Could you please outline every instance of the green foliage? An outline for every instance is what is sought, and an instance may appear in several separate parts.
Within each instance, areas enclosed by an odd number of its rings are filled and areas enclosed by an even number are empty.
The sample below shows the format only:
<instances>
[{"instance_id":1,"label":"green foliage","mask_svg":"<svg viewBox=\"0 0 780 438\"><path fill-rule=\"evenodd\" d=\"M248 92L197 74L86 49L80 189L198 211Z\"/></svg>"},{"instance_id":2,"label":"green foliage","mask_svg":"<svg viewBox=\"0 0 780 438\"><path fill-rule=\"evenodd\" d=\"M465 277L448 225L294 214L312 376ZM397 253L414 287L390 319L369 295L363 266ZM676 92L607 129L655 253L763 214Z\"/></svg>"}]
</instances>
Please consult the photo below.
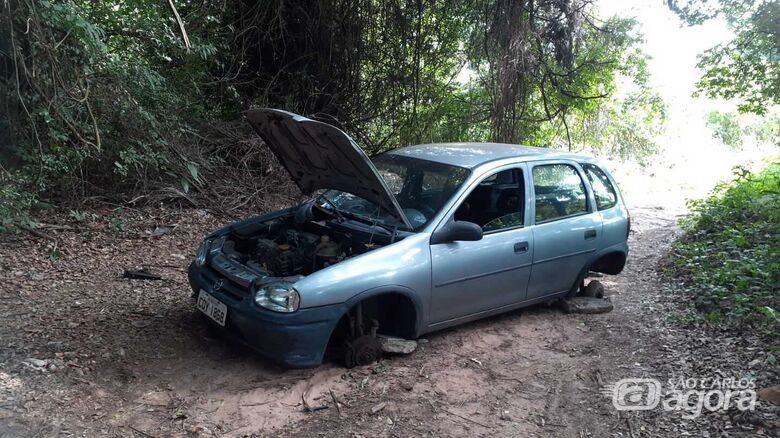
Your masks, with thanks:
<instances>
[{"instance_id":1,"label":"green foliage","mask_svg":"<svg viewBox=\"0 0 780 438\"><path fill-rule=\"evenodd\" d=\"M639 156L654 148L650 138L664 121L659 98L647 88L647 72L635 20L613 17L603 22L592 15L592 5L586 1L459 0L448 2L370 2L358 4L343 0L318 2L315 14L307 10L312 7L303 1L273 2L267 9L238 17L242 33L235 58L258 67L259 71L233 69L245 84L240 92L258 106L280 106L302 114L313 114L350 132L372 153L407 144L446 141L498 141L545 146L616 148L631 156L635 143L640 146ZM634 96L620 101L632 110L601 110L615 94L619 78L632 78L638 89ZM601 111L598 122L604 128L593 134L583 121ZM307 31L301 36L283 23L296 21ZM628 131L643 133L628 138ZM263 62L271 56L279 62ZM339 63L323 62L339 58Z\"/></svg>"},{"instance_id":2,"label":"green foliage","mask_svg":"<svg viewBox=\"0 0 780 438\"><path fill-rule=\"evenodd\" d=\"M172 151L172 145L180 140L182 126L225 112L227 107L215 105L201 94L209 87L197 85L212 79L210 71L216 64L217 45L222 43L216 5L178 2L181 15L198 23L197 31L189 37L190 47L186 47L168 3L125 0L121 2L83 1L18 0L4 3L0 23L1 40L0 47L0 72L8 80L0 82L0 104L9 109L8 146L0 155L0 170L8 181L15 180L13 187L2 186L3 197L9 199L0 216L6 227L26 220L26 212L39 195L62 200L92 194L110 196L146 188L149 182L192 178L187 159ZM0 137L6 132L0 125Z\"/></svg>"},{"instance_id":3,"label":"green foliage","mask_svg":"<svg viewBox=\"0 0 780 438\"><path fill-rule=\"evenodd\" d=\"M108 219L111 226L116 232L120 233L126 231L127 227L127 220L123 208L118 208L112 212Z\"/></svg>"},{"instance_id":4,"label":"green foliage","mask_svg":"<svg viewBox=\"0 0 780 438\"><path fill-rule=\"evenodd\" d=\"M485 88L484 95L490 98L477 108L483 108L483 119L490 121L491 140L534 145L579 148L585 146L626 156L642 156L655 149L652 138L660 132L665 118L665 106L658 95L649 89L646 56L638 47L642 40L635 19L612 17L603 22L589 15L589 8L577 2L539 2L527 9L515 2L498 2L494 6L496 16L482 25L492 30L487 34L476 32L469 41L471 66L475 67L478 85ZM571 27L564 23L566 19L576 22L584 20L581 27ZM520 25L498 16L515 16ZM626 92L616 94L619 84ZM516 41L530 41L524 45Z\"/></svg>"},{"instance_id":5,"label":"green foliage","mask_svg":"<svg viewBox=\"0 0 780 438\"><path fill-rule=\"evenodd\" d=\"M597 150L601 150L622 158L635 158L642 159L654 153L657 149L656 138L663 133L666 119L666 105L658 94L641 84L636 90L625 95L601 103L595 112L583 114L572 123L575 142Z\"/></svg>"},{"instance_id":6,"label":"green foliage","mask_svg":"<svg viewBox=\"0 0 780 438\"><path fill-rule=\"evenodd\" d=\"M34 224L29 214L29 212L35 201L35 196L30 192L19 188L15 185L0 178L0 232L11 230L18 226L28 228L32 228Z\"/></svg>"},{"instance_id":7,"label":"green foliage","mask_svg":"<svg viewBox=\"0 0 780 438\"><path fill-rule=\"evenodd\" d=\"M89 221L92 222L97 220L99 216L96 213L77 210L70 210L69 217L76 222L85 222Z\"/></svg>"},{"instance_id":8,"label":"green foliage","mask_svg":"<svg viewBox=\"0 0 780 438\"><path fill-rule=\"evenodd\" d=\"M658 93L651 89L648 83L647 56L638 47L643 37L637 32L636 20L613 17L599 28L584 29L584 43L575 67L576 73L572 79L578 86L580 95L590 98L578 98L568 90L558 90L550 84L543 94L541 87L528 107L530 121L521 126L521 141L536 145L553 145L570 149L586 147L624 158L645 158L657 150L655 139L663 132L666 119L666 105ZM558 116L547 119L548 114L559 112Z\"/></svg>"},{"instance_id":9,"label":"green foliage","mask_svg":"<svg viewBox=\"0 0 780 438\"><path fill-rule=\"evenodd\" d=\"M745 131L747 134L753 136L757 142L764 144L773 144L780 147L780 113L775 112L775 113L766 115L762 117L757 121L746 126Z\"/></svg>"},{"instance_id":10,"label":"green foliage","mask_svg":"<svg viewBox=\"0 0 780 438\"><path fill-rule=\"evenodd\" d=\"M745 144L745 139L749 137L759 144L769 144L780 145L780 116L776 113L770 113L759 117L729 112L712 111L706 115L705 124L712 130L713 137L730 147L737 148Z\"/></svg>"},{"instance_id":11,"label":"green foliage","mask_svg":"<svg viewBox=\"0 0 780 438\"><path fill-rule=\"evenodd\" d=\"M706 117L706 124L712 131L713 137L720 140L724 144L735 148L741 146L742 142L743 129L740 125L738 115L733 113L728 113L716 111L710 111Z\"/></svg>"},{"instance_id":12,"label":"green foliage","mask_svg":"<svg viewBox=\"0 0 780 438\"><path fill-rule=\"evenodd\" d=\"M698 83L699 91L711 97L734 98L739 99L739 111L763 115L774 105L780 104L780 42L778 24L780 20L780 3L776 0L666 0L671 8L690 24L699 24L714 17L724 17L735 34L735 38L728 43L715 46L700 55L698 67L705 72Z\"/></svg>"},{"instance_id":13,"label":"green foliage","mask_svg":"<svg viewBox=\"0 0 780 438\"><path fill-rule=\"evenodd\" d=\"M64 255L62 251L57 245L53 245L47 249L48 256L51 261L55 262L61 259Z\"/></svg>"},{"instance_id":14,"label":"green foliage","mask_svg":"<svg viewBox=\"0 0 780 438\"><path fill-rule=\"evenodd\" d=\"M685 290L695 295L695 307L703 321L755 329L771 338L780 335L780 322L777 312L780 307L780 162L774 162L756 175L743 168L735 168L735 181L719 184L708 198L690 202L692 215L681 223L687 234L675 244L669 259L669 266L673 275L684 282Z\"/></svg>"},{"instance_id":15,"label":"green foliage","mask_svg":"<svg viewBox=\"0 0 780 438\"><path fill-rule=\"evenodd\" d=\"M351 134L371 153L407 144L448 141L496 141L604 149L626 156L647 155L664 119L664 105L647 86L646 58L637 47L640 40L634 20L614 17L603 22L593 17L589 0L480 0L379 2L346 0L193 1L11 0L2 3L0 26L0 106L8 110L8 121L0 120L0 141L10 146L0 150L1 220L4 228L30 221L27 212L37 199L75 200L88 196L128 199L142 198L152 191L187 194L208 188L209 163L242 161L227 147L222 158L202 154L190 145L205 141L206 126L234 117L249 106L278 107L335 124ZM616 93L622 81L633 84L629 93Z\"/></svg>"}]
</instances>

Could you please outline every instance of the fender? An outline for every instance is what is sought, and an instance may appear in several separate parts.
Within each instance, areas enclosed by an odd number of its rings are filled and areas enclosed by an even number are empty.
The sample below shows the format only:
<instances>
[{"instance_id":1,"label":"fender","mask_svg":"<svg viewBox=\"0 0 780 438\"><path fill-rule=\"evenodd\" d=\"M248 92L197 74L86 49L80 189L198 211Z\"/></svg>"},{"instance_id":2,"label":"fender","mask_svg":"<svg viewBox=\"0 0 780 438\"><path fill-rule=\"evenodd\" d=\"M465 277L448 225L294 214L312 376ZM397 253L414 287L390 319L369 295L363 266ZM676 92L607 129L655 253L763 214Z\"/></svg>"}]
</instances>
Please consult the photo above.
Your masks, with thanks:
<instances>
[{"instance_id":1,"label":"fender","mask_svg":"<svg viewBox=\"0 0 780 438\"><path fill-rule=\"evenodd\" d=\"M402 295L410 299L413 304L415 311L415 324L414 331L415 337L419 336L423 326L423 320L424 312L422 303L417 293L410 288L400 285L386 285L368 289L359 293L343 303L345 309L339 319L343 316L358 303L369 298L379 295L393 293Z\"/></svg>"},{"instance_id":2,"label":"fender","mask_svg":"<svg viewBox=\"0 0 780 438\"><path fill-rule=\"evenodd\" d=\"M577 278L565 298L573 298L577 293L579 289L579 286L589 273L591 268L595 262L604 256L613 253L620 253L624 255L627 260L628 248L626 243L621 243L623 244L614 245L594 253L594 255L578 274Z\"/></svg>"}]
</instances>

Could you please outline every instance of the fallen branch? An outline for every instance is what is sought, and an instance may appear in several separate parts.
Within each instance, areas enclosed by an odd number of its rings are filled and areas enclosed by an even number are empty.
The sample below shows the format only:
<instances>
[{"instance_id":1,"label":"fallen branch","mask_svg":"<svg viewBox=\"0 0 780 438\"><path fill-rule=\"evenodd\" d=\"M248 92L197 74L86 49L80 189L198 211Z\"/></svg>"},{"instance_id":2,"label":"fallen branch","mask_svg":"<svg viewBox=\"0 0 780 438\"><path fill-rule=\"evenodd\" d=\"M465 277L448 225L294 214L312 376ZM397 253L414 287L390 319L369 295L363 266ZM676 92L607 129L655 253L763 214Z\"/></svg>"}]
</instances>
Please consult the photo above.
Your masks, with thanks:
<instances>
[{"instance_id":1,"label":"fallen branch","mask_svg":"<svg viewBox=\"0 0 780 438\"><path fill-rule=\"evenodd\" d=\"M50 224L38 222L36 225L38 229L64 230L73 230L75 229L71 226L68 225Z\"/></svg>"},{"instance_id":2,"label":"fallen branch","mask_svg":"<svg viewBox=\"0 0 780 438\"><path fill-rule=\"evenodd\" d=\"M492 426L490 426L470 418L449 410L450 409L444 408L439 408L442 410L450 414L470 422L481 426L485 428L492 429Z\"/></svg>"},{"instance_id":3,"label":"fallen branch","mask_svg":"<svg viewBox=\"0 0 780 438\"><path fill-rule=\"evenodd\" d=\"M338 401L335 395L332 390L329 390L332 400L337 410L339 417L343 416L342 415L342 412L339 405Z\"/></svg>"},{"instance_id":4,"label":"fallen branch","mask_svg":"<svg viewBox=\"0 0 780 438\"><path fill-rule=\"evenodd\" d=\"M129 428L138 433L142 435L147 437L154 438L155 436L138 429L132 426L128 426Z\"/></svg>"},{"instance_id":5,"label":"fallen branch","mask_svg":"<svg viewBox=\"0 0 780 438\"><path fill-rule=\"evenodd\" d=\"M60 242L54 237L50 236L35 229L30 227L27 227L23 226L22 229L38 237L52 241L56 243Z\"/></svg>"},{"instance_id":6,"label":"fallen branch","mask_svg":"<svg viewBox=\"0 0 780 438\"><path fill-rule=\"evenodd\" d=\"M386 407L386 403L382 402L381 402L371 408L371 412L373 416L374 415L381 411Z\"/></svg>"},{"instance_id":7,"label":"fallen branch","mask_svg":"<svg viewBox=\"0 0 780 438\"><path fill-rule=\"evenodd\" d=\"M260 406L265 405L270 403L275 400L269 400L269 401L254 403L249 403L241 404L239 405L243 407Z\"/></svg>"},{"instance_id":8,"label":"fallen branch","mask_svg":"<svg viewBox=\"0 0 780 438\"><path fill-rule=\"evenodd\" d=\"M432 400L428 398L423 396L424 399L427 400L431 407L434 411L441 410L462 419L473 423L481 426L488 429L492 429L492 427L473 419L464 416L455 412L449 410L449 409L441 407L440 408L435 405Z\"/></svg>"},{"instance_id":9,"label":"fallen branch","mask_svg":"<svg viewBox=\"0 0 780 438\"><path fill-rule=\"evenodd\" d=\"M191 46L185 27L180 15L175 6L173 0L169 0L169 4L173 11L176 20L179 26L186 49L189 51Z\"/></svg>"},{"instance_id":10,"label":"fallen branch","mask_svg":"<svg viewBox=\"0 0 780 438\"><path fill-rule=\"evenodd\" d=\"M629 429L629 433L631 438L636 438L636 436L634 432L633 426L631 423L629 418L626 418L626 423Z\"/></svg>"},{"instance_id":11,"label":"fallen branch","mask_svg":"<svg viewBox=\"0 0 780 438\"><path fill-rule=\"evenodd\" d=\"M181 266L170 264L162 264L148 263L144 263L140 266L145 267L155 267L170 268L184 271L188 270L186 268Z\"/></svg>"}]
</instances>

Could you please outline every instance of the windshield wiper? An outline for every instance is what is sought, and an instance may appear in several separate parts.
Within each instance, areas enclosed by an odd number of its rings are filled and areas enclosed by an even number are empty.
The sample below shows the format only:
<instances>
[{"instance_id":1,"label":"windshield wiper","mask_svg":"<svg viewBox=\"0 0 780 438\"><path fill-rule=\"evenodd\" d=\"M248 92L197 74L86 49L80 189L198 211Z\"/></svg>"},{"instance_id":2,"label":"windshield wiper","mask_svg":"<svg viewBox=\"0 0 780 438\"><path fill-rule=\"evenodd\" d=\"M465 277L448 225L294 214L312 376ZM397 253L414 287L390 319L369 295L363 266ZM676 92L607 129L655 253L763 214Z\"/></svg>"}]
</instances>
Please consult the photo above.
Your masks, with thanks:
<instances>
[{"instance_id":1,"label":"windshield wiper","mask_svg":"<svg viewBox=\"0 0 780 438\"><path fill-rule=\"evenodd\" d=\"M339 220L339 222L343 222L346 220L343 214L342 213L334 203L323 193L319 194L315 200L315 201L321 199L330 206L334 213L335 213Z\"/></svg>"},{"instance_id":2,"label":"windshield wiper","mask_svg":"<svg viewBox=\"0 0 780 438\"><path fill-rule=\"evenodd\" d=\"M317 200L322 199L330 208L325 210L332 210L338 218L340 223L346 221L346 217L348 217L363 223L373 226L381 228L386 231L391 238L391 242L395 240L398 230L398 225L389 225L377 220L373 220L369 218L346 211L341 211L324 193L319 195L315 199L315 205Z\"/></svg>"},{"instance_id":3,"label":"windshield wiper","mask_svg":"<svg viewBox=\"0 0 780 438\"><path fill-rule=\"evenodd\" d=\"M393 243L394 242L397 235L398 227L397 225L393 225L393 226L379 222L380 221L372 221L372 226L377 226L387 231L389 234L391 238L391 243Z\"/></svg>"}]
</instances>

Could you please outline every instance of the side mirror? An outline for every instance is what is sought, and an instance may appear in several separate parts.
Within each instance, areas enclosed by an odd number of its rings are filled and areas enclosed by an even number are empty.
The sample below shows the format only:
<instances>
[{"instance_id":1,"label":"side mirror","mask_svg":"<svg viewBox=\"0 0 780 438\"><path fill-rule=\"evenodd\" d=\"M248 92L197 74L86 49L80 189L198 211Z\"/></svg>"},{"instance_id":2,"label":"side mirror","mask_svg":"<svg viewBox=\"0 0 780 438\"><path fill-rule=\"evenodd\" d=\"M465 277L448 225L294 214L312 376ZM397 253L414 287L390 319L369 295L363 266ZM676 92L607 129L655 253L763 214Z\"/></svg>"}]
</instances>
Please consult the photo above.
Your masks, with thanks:
<instances>
[{"instance_id":1,"label":"side mirror","mask_svg":"<svg viewBox=\"0 0 780 438\"><path fill-rule=\"evenodd\" d=\"M454 221L447 224L442 228L434 233L431 237L430 244L448 243L458 241L477 241L482 239L483 235L483 231L481 227L475 223L464 221Z\"/></svg>"}]
</instances>

